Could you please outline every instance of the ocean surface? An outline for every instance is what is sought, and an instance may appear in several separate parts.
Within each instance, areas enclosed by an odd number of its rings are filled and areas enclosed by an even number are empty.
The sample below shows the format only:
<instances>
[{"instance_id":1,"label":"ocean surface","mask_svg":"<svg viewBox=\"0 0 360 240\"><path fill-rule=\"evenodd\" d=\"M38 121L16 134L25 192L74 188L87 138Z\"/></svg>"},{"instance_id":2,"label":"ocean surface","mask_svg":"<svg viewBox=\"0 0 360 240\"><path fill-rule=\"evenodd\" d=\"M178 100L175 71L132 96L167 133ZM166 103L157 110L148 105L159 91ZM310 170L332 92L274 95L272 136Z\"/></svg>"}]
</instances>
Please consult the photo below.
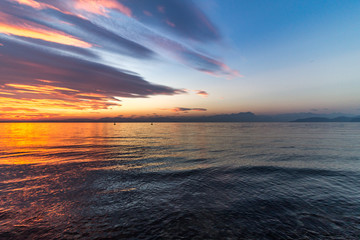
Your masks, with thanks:
<instances>
[{"instance_id":1,"label":"ocean surface","mask_svg":"<svg viewBox=\"0 0 360 240\"><path fill-rule=\"evenodd\" d=\"M360 239L360 123L153 123L68 123L0 123L0 239L257 239Z\"/></svg>"}]
</instances>

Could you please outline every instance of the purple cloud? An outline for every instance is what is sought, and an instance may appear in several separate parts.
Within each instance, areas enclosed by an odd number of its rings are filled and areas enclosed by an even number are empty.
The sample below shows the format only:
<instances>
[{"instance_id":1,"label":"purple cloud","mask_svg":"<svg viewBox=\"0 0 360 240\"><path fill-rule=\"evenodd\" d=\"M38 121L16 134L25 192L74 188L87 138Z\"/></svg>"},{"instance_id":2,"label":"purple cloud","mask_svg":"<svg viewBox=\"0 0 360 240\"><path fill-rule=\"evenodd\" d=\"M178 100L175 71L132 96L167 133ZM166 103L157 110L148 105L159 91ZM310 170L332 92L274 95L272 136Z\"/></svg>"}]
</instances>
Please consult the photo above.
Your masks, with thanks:
<instances>
[{"instance_id":1,"label":"purple cloud","mask_svg":"<svg viewBox=\"0 0 360 240\"><path fill-rule=\"evenodd\" d=\"M45 37L49 34L61 33L63 38L71 38L69 42L59 40L50 44L43 41L53 41L39 37L34 40L34 34L22 35L16 35L19 31L10 33L33 43L36 39L38 45L50 47L73 54L79 54L86 58L96 57L103 51L114 54L129 56L140 60L145 59L152 59L158 55L165 57L170 57L190 67L203 72L218 76L232 77L240 76L238 72L233 70L221 61L193 50L191 46L193 42L201 43L204 47L204 43L221 40L220 32L211 21L192 0L182 1L160 0L155 1L139 0L105 0L101 1L91 0L65 0L61 1L45 0L19 1L0 1L0 10L8 17L0 18L0 22L5 21L17 27L29 26L34 30L48 31L41 37ZM70 42L76 42L79 47L91 47L87 52L72 48ZM113 21L112 17L116 12L123 16L120 21ZM179 41L174 39L173 34L179 37ZM95 54L94 49L99 50Z\"/></svg>"},{"instance_id":2,"label":"purple cloud","mask_svg":"<svg viewBox=\"0 0 360 240\"><path fill-rule=\"evenodd\" d=\"M42 94L35 95L32 89L28 90L24 89L23 85L30 86L37 86L40 90L42 86L51 86L52 91L56 92L55 97L68 96L75 96L82 99L94 99L103 101L114 100L113 96L134 98L147 97L153 95L171 95L184 93L184 91L161 85L153 84L145 80L135 73L112 67L102 64L70 56L66 56L45 50L25 43L17 42L4 38L0 38L0 42L4 45L0 47L0 71L2 75L0 82L0 93L5 92L9 93L18 91L16 95L10 97L19 99L24 98L42 98ZM52 97L46 94L47 99Z\"/></svg>"},{"instance_id":3,"label":"purple cloud","mask_svg":"<svg viewBox=\"0 0 360 240\"><path fill-rule=\"evenodd\" d=\"M162 109L160 110L165 110L173 112L182 112L186 113L190 111L199 111L204 112L202 111L207 111L207 109L203 108L192 108L180 107L176 107L174 108L167 109Z\"/></svg>"},{"instance_id":4,"label":"purple cloud","mask_svg":"<svg viewBox=\"0 0 360 240\"><path fill-rule=\"evenodd\" d=\"M185 38L189 38L196 41L204 42L220 40L221 38L219 31L217 28L205 14L197 5L195 1L182 1L160 0L153 1L143 0L119 0L119 2L131 9L134 18L146 25L150 27L160 28Z\"/></svg>"},{"instance_id":5,"label":"purple cloud","mask_svg":"<svg viewBox=\"0 0 360 240\"><path fill-rule=\"evenodd\" d=\"M143 98L155 95L171 95L185 93L184 90L148 82L135 72L125 69L129 57L141 62L145 60L149 63L170 58L199 71L218 76L232 77L239 76L238 72L233 70L220 60L214 58L203 52L196 51L196 46L201 43L206 50L206 43L220 42L221 36L218 29L192 0L182 1L160 0L155 1L139 0L65 0L61 1L45 0L6 0L0 2L0 97L15 101L41 99L49 99L62 102L55 103L62 107L102 109L121 104L116 97ZM182 112L207 110L200 108L174 108L173 111ZM205 92L197 94L205 96ZM25 106L22 110L27 111Z\"/></svg>"}]
</instances>

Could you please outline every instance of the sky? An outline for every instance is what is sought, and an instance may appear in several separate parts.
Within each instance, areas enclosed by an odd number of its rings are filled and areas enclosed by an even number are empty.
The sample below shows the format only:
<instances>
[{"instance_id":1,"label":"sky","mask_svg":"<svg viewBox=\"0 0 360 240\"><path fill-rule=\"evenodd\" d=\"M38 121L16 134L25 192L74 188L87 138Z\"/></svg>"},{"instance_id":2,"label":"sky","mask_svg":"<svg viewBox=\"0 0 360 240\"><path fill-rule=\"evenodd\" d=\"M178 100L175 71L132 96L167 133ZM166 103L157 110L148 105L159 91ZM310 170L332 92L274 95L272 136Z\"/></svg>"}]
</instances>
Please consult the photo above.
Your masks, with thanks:
<instances>
[{"instance_id":1,"label":"sky","mask_svg":"<svg viewBox=\"0 0 360 240\"><path fill-rule=\"evenodd\" d=\"M278 0L272 1L264 0L107 0L0 0L0 120L35 120L54 119L153 116L191 116L235 113L251 111L257 114L276 114L300 112L327 113L339 112L360 115L360 1L354 0Z\"/></svg>"}]
</instances>

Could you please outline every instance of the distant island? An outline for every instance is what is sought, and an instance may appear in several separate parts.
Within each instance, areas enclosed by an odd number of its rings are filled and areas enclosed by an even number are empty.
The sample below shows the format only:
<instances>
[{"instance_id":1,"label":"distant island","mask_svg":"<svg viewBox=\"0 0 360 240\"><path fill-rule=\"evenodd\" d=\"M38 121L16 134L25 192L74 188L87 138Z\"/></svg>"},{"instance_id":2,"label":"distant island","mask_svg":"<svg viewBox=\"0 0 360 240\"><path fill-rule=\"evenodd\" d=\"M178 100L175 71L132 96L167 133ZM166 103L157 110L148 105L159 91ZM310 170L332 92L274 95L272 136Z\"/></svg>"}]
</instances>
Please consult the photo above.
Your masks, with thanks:
<instances>
[{"instance_id":1,"label":"distant island","mask_svg":"<svg viewBox=\"0 0 360 240\"><path fill-rule=\"evenodd\" d=\"M301 113L293 113L270 115L257 115L251 112L242 112L238 113L197 116L188 116L184 115L180 116L158 116L160 115L146 116L124 117L123 116L102 118L98 119L91 119L77 118L57 120L45 119L47 120L17 121L10 121L12 122L360 122L360 116L356 116L354 115L341 113L319 114L309 112ZM10 122L8 121L1 121L4 122Z\"/></svg>"},{"instance_id":2,"label":"distant island","mask_svg":"<svg viewBox=\"0 0 360 240\"><path fill-rule=\"evenodd\" d=\"M163 116L143 117L125 118L121 117L113 118L105 118L99 119L99 121L106 122L360 122L360 116L354 116L346 114L340 113L323 114L307 113L294 113L271 115L257 115L251 112L239 112L241 113L224 114L205 116Z\"/></svg>"},{"instance_id":3,"label":"distant island","mask_svg":"<svg viewBox=\"0 0 360 240\"><path fill-rule=\"evenodd\" d=\"M360 122L360 117L347 117L341 116L339 117L333 118L315 117L299 119L292 121L295 122Z\"/></svg>"}]
</instances>

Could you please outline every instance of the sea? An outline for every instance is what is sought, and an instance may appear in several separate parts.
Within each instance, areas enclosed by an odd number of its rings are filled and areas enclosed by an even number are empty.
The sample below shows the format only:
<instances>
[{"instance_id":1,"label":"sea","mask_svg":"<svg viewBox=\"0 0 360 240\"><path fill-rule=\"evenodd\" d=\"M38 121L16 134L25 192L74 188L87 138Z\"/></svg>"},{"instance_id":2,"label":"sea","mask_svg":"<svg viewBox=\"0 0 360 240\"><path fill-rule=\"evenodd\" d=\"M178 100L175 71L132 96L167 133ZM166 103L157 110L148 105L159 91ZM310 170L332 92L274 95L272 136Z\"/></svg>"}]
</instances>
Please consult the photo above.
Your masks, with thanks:
<instances>
[{"instance_id":1,"label":"sea","mask_svg":"<svg viewBox=\"0 0 360 240\"><path fill-rule=\"evenodd\" d=\"M348 239L360 239L360 123L152 123L30 123L0 123L0 239L255 239Z\"/></svg>"}]
</instances>

